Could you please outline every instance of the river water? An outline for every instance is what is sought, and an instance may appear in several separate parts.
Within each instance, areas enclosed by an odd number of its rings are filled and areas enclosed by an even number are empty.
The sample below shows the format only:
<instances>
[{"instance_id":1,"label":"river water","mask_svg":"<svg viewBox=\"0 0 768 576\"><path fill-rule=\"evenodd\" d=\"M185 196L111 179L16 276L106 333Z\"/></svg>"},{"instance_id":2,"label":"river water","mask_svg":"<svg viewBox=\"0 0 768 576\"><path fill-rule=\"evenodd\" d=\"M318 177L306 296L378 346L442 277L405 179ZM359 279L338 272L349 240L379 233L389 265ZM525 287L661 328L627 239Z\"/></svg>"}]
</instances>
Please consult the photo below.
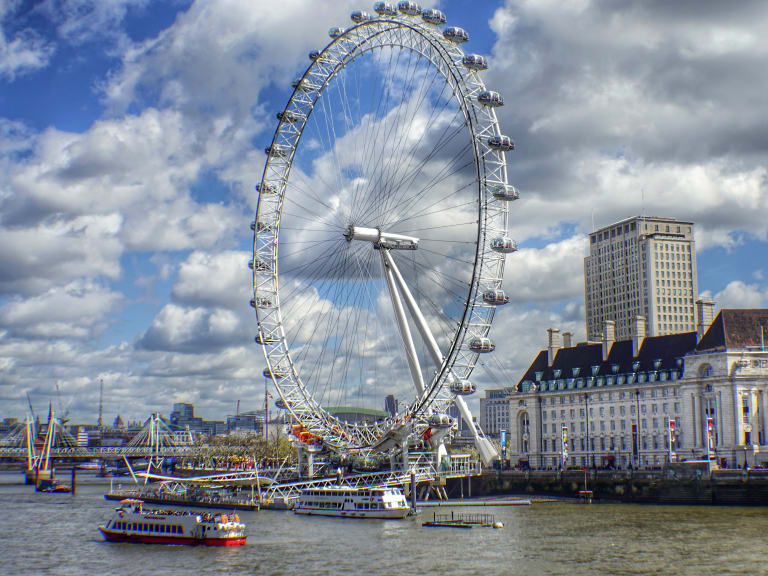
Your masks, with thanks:
<instances>
[{"instance_id":1,"label":"river water","mask_svg":"<svg viewBox=\"0 0 768 576\"><path fill-rule=\"evenodd\" d=\"M21 474L1 475L0 482L0 574L110 575L121 574L162 576L220 574L331 575L359 574L522 575L695 575L725 574L752 575L768 573L768 510L760 508L693 507L609 504L535 503L529 507L455 508L456 512L491 513L505 525L502 529L476 528L469 530L421 527L421 522L432 518L432 510L447 514L450 509L425 509L418 518L401 521L362 520L310 517L280 511L238 512L248 526L248 541L245 547L216 548L105 543L96 526L110 517L116 503L103 500L107 485L79 485L77 495L36 494L31 486L16 484Z\"/></svg>"}]
</instances>

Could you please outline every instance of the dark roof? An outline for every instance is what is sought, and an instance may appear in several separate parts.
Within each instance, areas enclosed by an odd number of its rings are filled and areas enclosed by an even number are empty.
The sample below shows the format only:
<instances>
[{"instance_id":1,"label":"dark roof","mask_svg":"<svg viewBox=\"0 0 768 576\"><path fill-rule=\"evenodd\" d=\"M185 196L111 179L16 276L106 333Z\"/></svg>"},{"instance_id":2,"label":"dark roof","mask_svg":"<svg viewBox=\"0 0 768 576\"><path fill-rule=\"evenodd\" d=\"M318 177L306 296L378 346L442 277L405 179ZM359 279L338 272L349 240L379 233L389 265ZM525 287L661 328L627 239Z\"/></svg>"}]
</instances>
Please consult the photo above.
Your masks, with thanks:
<instances>
[{"instance_id":1,"label":"dark roof","mask_svg":"<svg viewBox=\"0 0 768 576\"><path fill-rule=\"evenodd\" d=\"M547 350L541 350L518 384L518 391L523 381L537 382L536 373L542 372L540 380L552 380L558 378L574 378L574 368L578 368L578 377L591 377L594 365L600 367L596 375L621 374L659 370L680 370L678 360L688 353L696 350L696 332L685 333L645 338L637 356L632 355L632 340L615 341L606 360L602 360L602 343L584 344L558 350L552 366L547 366ZM635 362L639 362L639 366L635 367Z\"/></svg>"},{"instance_id":2,"label":"dark roof","mask_svg":"<svg viewBox=\"0 0 768 576\"><path fill-rule=\"evenodd\" d=\"M600 366L597 375L622 374L660 370L680 370L684 368L679 361L684 355L697 351L712 351L761 346L761 325L764 343L768 345L768 309L722 309L698 344L696 331L645 338L637 355L632 355L632 340L615 341L606 360L602 361L602 343L581 344L574 347L559 349L550 368L547 364L547 350L541 350L518 384L518 391L524 381L566 379L575 377L574 369L578 368L578 377L592 377L592 366ZM537 379L536 372L541 372L541 377Z\"/></svg>"},{"instance_id":3,"label":"dark roof","mask_svg":"<svg viewBox=\"0 0 768 576\"><path fill-rule=\"evenodd\" d=\"M768 309L722 309L714 320L696 348L699 351L720 350L761 346L761 325L763 329L763 340L768 343Z\"/></svg>"}]
</instances>

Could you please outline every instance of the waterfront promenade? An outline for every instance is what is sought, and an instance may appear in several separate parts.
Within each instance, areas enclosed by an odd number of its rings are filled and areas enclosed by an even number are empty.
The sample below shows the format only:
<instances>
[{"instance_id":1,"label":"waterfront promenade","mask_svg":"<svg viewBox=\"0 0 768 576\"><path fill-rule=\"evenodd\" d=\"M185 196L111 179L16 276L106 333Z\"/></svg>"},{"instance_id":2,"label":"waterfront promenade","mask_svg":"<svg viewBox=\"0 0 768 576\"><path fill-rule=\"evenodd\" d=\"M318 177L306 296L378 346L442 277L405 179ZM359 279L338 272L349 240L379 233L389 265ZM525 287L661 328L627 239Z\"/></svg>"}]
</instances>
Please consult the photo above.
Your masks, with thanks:
<instances>
[{"instance_id":1,"label":"waterfront promenade","mask_svg":"<svg viewBox=\"0 0 768 576\"><path fill-rule=\"evenodd\" d=\"M471 492L472 496L481 496L505 494L538 494L578 498L581 491L588 490L592 492L594 499L632 503L680 504L697 505L749 505L768 506L768 469L731 469L713 470L711 474L694 469L682 474L679 470L602 470L590 469L586 471L574 469L565 471L551 470L487 470L472 480ZM449 495L456 497L462 487L455 485L449 487Z\"/></svg>"}]
</instances>

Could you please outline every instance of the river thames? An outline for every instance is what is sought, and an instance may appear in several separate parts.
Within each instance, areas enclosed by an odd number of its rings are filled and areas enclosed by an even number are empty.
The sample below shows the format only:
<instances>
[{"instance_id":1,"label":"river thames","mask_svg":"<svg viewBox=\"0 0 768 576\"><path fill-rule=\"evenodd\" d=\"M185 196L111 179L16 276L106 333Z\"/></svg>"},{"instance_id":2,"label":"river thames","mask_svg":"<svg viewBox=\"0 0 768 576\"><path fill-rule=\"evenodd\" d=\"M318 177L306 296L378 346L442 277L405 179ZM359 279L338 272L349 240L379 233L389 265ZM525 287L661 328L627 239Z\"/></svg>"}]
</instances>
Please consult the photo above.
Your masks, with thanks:
<instances>
[{"instance_id":1,"label":"river thames","mask_svg":"<svg viewBox=\"0 0 768 576\"><path fill-rule=\"evenodd\" d=\"M664 574L687 575L733 574L768 574L768 511L762 508L657 506L595 503L591 505L566 502L536 503L529 507L463 508L455 511L491 513L505 524L502 529L478 528L467 530L422 527L421 522L432 518L432 509L425 509L418 518L401 521L358 520L299 516L283 511L239 512L240 517L248 524L248 539L246 547L217 548L104 543L96 527L110 517L116 503L104 500L105 485L79 485L76 495L36 494L31 486L15 484L22 475L0 475L0 549L4 573L73 575L146 574L167 576L195 574L264 574L305 575L376 574L387 575L414 574L464 575L476 574L577 575L613 574L620 575Z\"/></svg>"}]
</instances>

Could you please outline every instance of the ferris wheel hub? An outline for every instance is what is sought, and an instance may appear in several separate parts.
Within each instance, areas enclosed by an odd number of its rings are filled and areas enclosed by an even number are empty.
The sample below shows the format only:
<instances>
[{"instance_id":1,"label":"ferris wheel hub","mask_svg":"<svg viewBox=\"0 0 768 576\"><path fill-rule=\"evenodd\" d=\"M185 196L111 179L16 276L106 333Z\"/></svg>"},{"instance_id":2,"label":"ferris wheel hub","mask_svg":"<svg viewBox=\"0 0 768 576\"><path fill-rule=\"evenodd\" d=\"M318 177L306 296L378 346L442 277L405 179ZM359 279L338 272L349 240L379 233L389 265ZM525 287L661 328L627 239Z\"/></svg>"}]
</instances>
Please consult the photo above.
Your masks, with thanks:
<instances>
[{"instance_id":1,"label":"ferris wheel hub","mask_svg":"<svg viewBox=\"0 0 768 576\"><path fill-rule=\"evenodd\" d=\"M382 248L400 250L416 250L418 247L419 239L415 237L387 232L382 231L377 228L358 227L353 225L346 226L343 236L349 241L357 240L373 243L375 248Z\"/></svg>"}]
</instances>

